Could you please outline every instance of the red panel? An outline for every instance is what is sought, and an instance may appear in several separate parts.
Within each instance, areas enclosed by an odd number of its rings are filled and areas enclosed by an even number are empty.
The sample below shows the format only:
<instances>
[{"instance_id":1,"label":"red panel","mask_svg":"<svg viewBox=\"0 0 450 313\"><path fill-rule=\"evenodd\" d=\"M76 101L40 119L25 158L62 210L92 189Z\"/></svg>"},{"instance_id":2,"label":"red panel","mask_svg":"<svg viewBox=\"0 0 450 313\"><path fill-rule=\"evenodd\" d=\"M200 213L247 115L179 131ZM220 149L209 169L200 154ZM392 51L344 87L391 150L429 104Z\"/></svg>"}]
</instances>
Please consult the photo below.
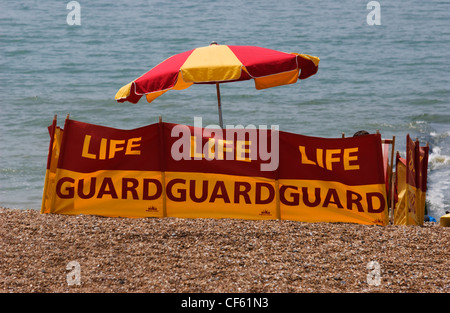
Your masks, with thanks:
<instances>
[{"instance_id":1,"label":"red panel","mask_svg":"<svg viewBox=\"0 0 450 313\"><path fill-rule=\"evenodd\" d=\"M384 177L382 160L381 141L381 135L369 135L357 137L343 138L323 138L306 136L284 132L280 132L280 179L298 179L313 180L336 181L349 185L384 184ZM304 147L303 151L298 147Z\"/></svg>"},{"instance_id":2,"label":"red panel","mask_svg":"<svg viewBox=\"0 0 450 313\"><path fill-rule=\"evenodd\" d=\"M152 92L164 90L170 88L174 86L177 80L180 68L191 54L193 50L191 50L173 56L167 59L153 68L142 76L135 80L136 90L136 94L144 94Z\"/></svg>"},{"instance_id":3,"label":"red panel","mask_svg":"<svg viewBox=\"0 0 450 313\"><path fill-rule=\"evenodd\" d=\"M72 120L67 120L64 129L62 148L61 155L58 166L60 168L74 171L87 173L102 170L128 170L159 171L161 167L160 164L158 123L144 127L131 130L124 130L89 124ZM103 140L104 146L101 145Z\"/></svg>"},{"instance_id":4,"label":"red panel","mask_svg":"<svg viewBox=\"0 0 450 313\"><path fill-rule=\"evenodd\" d=\"M297 69L297 63L295 55L261 47L249 46L228 46L247 69L250 74L254 77L260 77L292 70Z\"/></svg>"}]
</instances>

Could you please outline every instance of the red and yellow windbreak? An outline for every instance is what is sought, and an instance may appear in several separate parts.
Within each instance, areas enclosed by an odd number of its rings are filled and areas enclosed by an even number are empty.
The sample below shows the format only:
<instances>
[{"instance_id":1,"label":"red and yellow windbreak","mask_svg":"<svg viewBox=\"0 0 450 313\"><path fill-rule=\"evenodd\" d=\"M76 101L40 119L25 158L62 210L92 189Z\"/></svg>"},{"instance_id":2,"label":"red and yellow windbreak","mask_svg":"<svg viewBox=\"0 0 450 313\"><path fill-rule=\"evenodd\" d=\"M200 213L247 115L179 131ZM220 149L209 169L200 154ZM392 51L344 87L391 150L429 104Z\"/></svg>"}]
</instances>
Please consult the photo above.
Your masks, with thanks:
<instances>
[{"instance_id":1,"label":"red and yellow windbreak","mask_svg":"<svg viewBox=\"0 0 450 313\"><path fill-rule=\"evenodd\" d=\"M343 222L384 225L388 222L385 180L380 135L333 139L304 136L280 131L239 129L228 132L162 122L133 130L123 130L94 125L67 119L63 130L57 128L55 123L49 128L52 136L41 213L90 214L115 217L168 217L201 218L280 219L310 222Z\"/></svg>"},{"instance_id":2,"label":"red and yellow windbreak","mask_svg":"<svg viewBox=\"0 0 450 313\"><path fill-rule=\"evenodd\" d=\"M408 134L406 140L406 159L400 157L399 153L397 153L396 170L396 181L397 201L394 213L394 224L401 225L423 225L424 220L426 193L427 177L429 146L420 147L419 141L413 141Z\"/></svg>"}]
</instances>

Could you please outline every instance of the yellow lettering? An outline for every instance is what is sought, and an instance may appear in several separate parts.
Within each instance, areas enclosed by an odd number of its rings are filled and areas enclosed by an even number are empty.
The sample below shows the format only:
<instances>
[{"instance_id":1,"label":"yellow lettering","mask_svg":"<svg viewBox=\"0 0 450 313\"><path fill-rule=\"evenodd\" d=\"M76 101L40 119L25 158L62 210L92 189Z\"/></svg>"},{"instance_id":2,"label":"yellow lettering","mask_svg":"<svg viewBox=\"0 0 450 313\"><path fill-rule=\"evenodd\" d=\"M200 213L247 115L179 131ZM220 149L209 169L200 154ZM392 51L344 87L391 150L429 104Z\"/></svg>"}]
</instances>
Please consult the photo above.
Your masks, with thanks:
<instances>
[{"instance_id":1,"label":"yellow lettering","mask_svg":"<svg viewBox=\"0 0 450 313\"><path fill-rule=\"evenodd\" d=\"M114 158L116 152L124 150L124 147L116 147L119 145L123 145L125 144L125 140L110 140L109 159Z\"/></svg>"},{"instance_id":2,"label":"yellow lettering","mask_svg":"<svg viewBox=\"0 0 450 313\"><path fill-rule=\"evenodd\" d=\"M309 160L306 154L305 147L306 146L299 146L299 150L301 155L301 163L304 164L315 165L317 164L313 161Z\"/></svg>"},{"instance_id":3,"label":"yellow lettering","mask_svg":"<svg viewBox=\"0 0 450 313\"><path fill-rule=\"evenodd\" d=\"M344 149L343 161L344 163L344 170L356 170L360 169L360 168L359 164L351 165L350 164L351 161L357 161L359 156L355 155L352 156L349 154L358 152L358 147L354 147L356 148L350 148Z\"/></svg>"},{"instance_id":4,"label":"yellow lettering","mask_svg":"<svg viewBox=\"0 0 450 313\"><path fill-rule=\"evenodd\" d=\"M138 150L133 150L131 149L139 147L142 145L139 143L140 144L136 143L141 141L142 137L138 137L136 138L132 138L128 140L125 154L132 155L140 155L142 151Z\"/></svg>"},{"instance_id":5,"label":"yellow lettering","mask_svg":"<svg viewBox=\"0 0 450 313\"><path fill-rule=\"evenodd\" d=\"M104 160L106 159L107 144L107 140L106 138L102 138L101 141L100 146L99 159Z\"/></svg>"},{"instance_id":6,"label":"yellow lettering","mask_svg":"<svg viewBox=\"0 0 450 313\"><path fill-rule=\"evenodd\" d=\"M214 159L215 155L215 139L213 138L209 138L208 140L207 147L207 151L204 153L207 155L207 159L211 160Z\"/></svg>"},{"instance_id":7,"label":"yellow lettering","mask_svg":"<svg viewBox=\"0 0 450 313\"><path fill-rule=\"evenodd\" d=\"M218 144L218 150L217 159L219 160L223 160L224 158L224 152L232 152L232 149L226 145L230 144L234 144L232 140L227 140L219 139L217 140Z\"/></svg>"},{"instance_id":8,"label":"yellow lettering","mask_svg":"<svg viewBox=\"0 0 450 313\"><path fill-rule=\"evenodd\" d=\"M93 159L96 159L96 155L88 152L89 150L90 143L91 137L90 135L85 135L85 137L83 145L82 153L82 157Z\"/></svg>"},{"instance_id":9,"label":"yellow lettering","mask_svg":"<svg viewBox=\"0 0 450 313\"><path fill-rule=\"evenodd\" d=\"M250 162L251 160L250 156L246 157L245 154L246 153L250 153L250 149L251 141L241 141L237 140L236 143L236 160ZM246 147L247 145L248 147L248 148Z\"/></svg>"},{"instance_id":10,"label":"yellow lettering","mask_svg":"<svg viewBox=\"0 0 450 313\"><path fill-rule=\"evenodd\" d=\"M342 149L327 149L326 152L326 166L327 170L332 170L332 163L339 162L340 162L340 158L338 157L333 157L333 155L338 154L340 154L341 150Z\"/></svg>"},{"instance_id":11,"label":"yellow lettering","mask_svg":"<svg viewBox=\"0 0 450 313\"><path fill-rule=\"evenodd\" d=\"M410 158L409 162L408 166L409 164L409 170L414 173L415 173L415 167L413 161L414 160L413 153L410 149L409 151L409 154Z\"/></svg>"},{"instance_id":12,"label":"yellow lettering","mask_svg":"<svg viewBox=\"0 0 450 313\"><path fill-rule=\"evenodd\" d=\"M317 161L318 165L319 166L323 168L324 168L323 159L323 149L317 149L316 154Z\"/></svg>"},{"instance_id":13,"label":"yellow lettering","mask_svg":"<svg viewBox=\"0 0 450 313\"><path fill-rule=\"evenodd\" d=\"M195 136L191 136L191 143L190 148L191 146L190 152L190 156L196 158L204 158L204 155L202 153L198 153L197 150L196 141L197 141Z\"/></svg>"}]
</instances>

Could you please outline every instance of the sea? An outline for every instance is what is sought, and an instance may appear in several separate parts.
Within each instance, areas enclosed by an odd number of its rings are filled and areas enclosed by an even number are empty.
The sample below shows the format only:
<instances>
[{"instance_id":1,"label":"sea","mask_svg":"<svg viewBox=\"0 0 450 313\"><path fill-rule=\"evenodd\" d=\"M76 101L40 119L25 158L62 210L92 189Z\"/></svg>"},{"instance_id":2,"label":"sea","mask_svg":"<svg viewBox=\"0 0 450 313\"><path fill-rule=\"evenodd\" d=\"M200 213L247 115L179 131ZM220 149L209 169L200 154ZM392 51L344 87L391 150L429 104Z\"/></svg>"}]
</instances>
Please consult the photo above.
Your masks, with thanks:
<instances>
[{"instance_id":1,"label":"sea","mask_svg":"<svg viewBox=\"0 0 450 313\"><path fill-rule=\"evenodd\" d=\"M24 1L2 1L0 15L0 207L40 210L49 144L48 128L56 114L59 126L63 126L67 115L78 121L122 129L132 129L158 122L159 116L166 122L193 125L195 117L201 117L204 125L218 124L217 100L215 85L195 85L181 91L170 91L149 104L143 97L138 104L119 103L113 99L119 89L172 55L211 43L260 46L281 51L309 54L321 58L317 75L290 85L256 91L253 80L220 85L224 125L278 125L280 130L310 136L334 138L353 135L357 130L379 131L384 139L395 139L395 150L405 157L407 135L430 147L427 189L427 214L437 219L450 209L450 1L386 0L375 1L347 0L334 1L266 0L226 0L128 1L84 0L74 1L28 0Z\"/></svg>"}]
</instances>

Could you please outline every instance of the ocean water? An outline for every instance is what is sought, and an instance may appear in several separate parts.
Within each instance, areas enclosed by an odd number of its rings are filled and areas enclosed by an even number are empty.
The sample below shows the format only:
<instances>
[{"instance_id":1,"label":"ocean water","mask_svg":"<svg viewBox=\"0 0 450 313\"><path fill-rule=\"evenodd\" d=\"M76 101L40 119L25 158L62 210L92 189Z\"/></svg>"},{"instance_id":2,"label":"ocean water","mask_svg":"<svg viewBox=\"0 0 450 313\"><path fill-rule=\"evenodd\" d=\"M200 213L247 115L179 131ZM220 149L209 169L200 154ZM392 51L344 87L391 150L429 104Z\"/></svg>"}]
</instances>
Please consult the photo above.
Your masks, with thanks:
<instances>
[{"instance_id":1,"label":"ocean water","mask_svg":"<svg viewBox=\"0 0 450 313\"><path fill-rule=\"evenodd\" d=\"M407 134L424 145L428 142L431 150L428 179L427 208L430 215L438 219L450 206L450 1L379 1L380 25L368 25L367 16L374 8L367 8L368 1L301 1L295 0L261 1L197 1L193 0L165 1L80 1L80 25L68 25L68 1L23 1L2 1L0 15L0 207L40 209L49 141L47 129L56 113L61 127L67 114L78 121L125 129L130 129L155 123L161 115L164 121L192 125L195 116L203 118L204 125L218 124L216 92L213 85L195 85L185 90L168 92L149 105L143 98L138 104L118 103L113 99L117 90L172 55L216 41L220 44L255 45L287 52L297 52L318 56L321 60L318 74L296 84L257 91L251 81L221 85L224 125L279 125L280 130L321 137L340 137L343 132L350 137L356 130L380 131L384 138L396 138L396 149L404 156Z\"/></svg>"}]
</instances>

